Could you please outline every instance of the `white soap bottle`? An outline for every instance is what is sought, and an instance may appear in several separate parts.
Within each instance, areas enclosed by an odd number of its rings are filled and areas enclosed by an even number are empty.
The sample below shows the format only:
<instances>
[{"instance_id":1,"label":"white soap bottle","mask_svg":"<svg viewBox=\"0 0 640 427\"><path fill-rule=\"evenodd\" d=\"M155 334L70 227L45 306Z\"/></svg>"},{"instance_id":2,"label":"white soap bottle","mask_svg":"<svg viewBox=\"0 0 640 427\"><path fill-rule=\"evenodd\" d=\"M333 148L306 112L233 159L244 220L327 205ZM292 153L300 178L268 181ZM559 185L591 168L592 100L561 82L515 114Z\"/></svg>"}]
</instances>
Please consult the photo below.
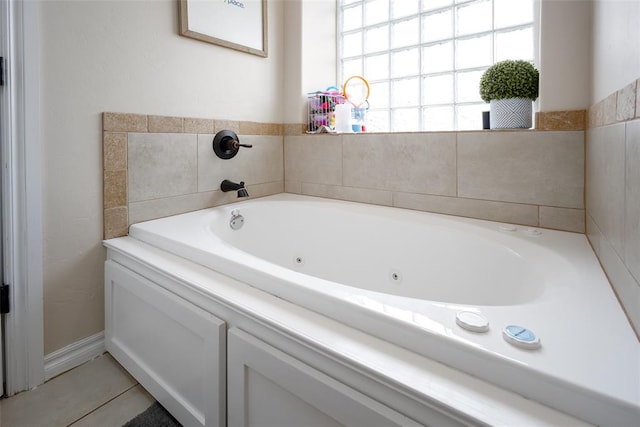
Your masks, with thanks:
<instances>
[{"instance_id":1,"label":"white soap bottle","mask_svg":"<svg viewBox=\"0 0 640 427\"><path fill-rule=\"evenodd\" d=\"M351 115L352 115L350 103L345 103L341 104L337 104L335 107L335 131L339 133L352 132L351 121Z\"/></svg>"}]
</instances>

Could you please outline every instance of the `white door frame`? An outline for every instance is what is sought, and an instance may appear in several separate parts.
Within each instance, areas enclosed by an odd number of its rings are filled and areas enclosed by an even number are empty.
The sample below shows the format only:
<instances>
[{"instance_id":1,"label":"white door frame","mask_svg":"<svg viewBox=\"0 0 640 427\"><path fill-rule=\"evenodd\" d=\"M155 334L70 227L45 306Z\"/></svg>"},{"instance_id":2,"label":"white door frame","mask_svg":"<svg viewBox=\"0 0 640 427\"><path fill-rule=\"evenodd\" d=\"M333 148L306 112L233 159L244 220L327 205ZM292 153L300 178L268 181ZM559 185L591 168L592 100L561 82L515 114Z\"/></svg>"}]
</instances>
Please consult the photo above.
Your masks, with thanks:
<instances>
[{"instance_id":1,"label":"white door frame","mask_svg":"<svg viewBox=\"0 0 640 427\"><path fill-rule=\"evenodd\" d=\"M44 382L43 308L43 260L41 156L40 133L40 86L39 49L40 45L39 6L37 1L6 0L0 2L0 17L2 21L2 49L6 65L2 100L3 105L2 156L2 208L4 281L10 285L11 312L5 316L6 395L12 395L20 391L31 389Z\"/></svg>"}]
</instances>

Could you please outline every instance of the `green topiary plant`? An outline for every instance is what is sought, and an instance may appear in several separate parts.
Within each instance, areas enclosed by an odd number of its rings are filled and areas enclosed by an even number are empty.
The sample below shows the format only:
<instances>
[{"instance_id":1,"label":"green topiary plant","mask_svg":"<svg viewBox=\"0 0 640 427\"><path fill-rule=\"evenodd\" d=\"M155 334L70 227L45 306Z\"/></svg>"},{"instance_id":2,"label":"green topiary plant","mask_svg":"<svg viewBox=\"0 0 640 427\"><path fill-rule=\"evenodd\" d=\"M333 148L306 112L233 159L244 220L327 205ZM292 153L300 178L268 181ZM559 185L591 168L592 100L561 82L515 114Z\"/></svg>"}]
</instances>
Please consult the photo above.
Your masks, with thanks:
<instances>
[{"instance_id":1,"label":"green topiary plant","mask_svg":"<svg viewBox=\"0 0 640 427\"><path fill-rule=\"evenodd\" d=\"M480 93L481 97L485 102L489 102L494 99L523 98L528 98L535 101L539 94L539 71L530 63L523 60L506 60L497 63L487 69L481 78L480 83Z\"/></svg>"}]
</instances>

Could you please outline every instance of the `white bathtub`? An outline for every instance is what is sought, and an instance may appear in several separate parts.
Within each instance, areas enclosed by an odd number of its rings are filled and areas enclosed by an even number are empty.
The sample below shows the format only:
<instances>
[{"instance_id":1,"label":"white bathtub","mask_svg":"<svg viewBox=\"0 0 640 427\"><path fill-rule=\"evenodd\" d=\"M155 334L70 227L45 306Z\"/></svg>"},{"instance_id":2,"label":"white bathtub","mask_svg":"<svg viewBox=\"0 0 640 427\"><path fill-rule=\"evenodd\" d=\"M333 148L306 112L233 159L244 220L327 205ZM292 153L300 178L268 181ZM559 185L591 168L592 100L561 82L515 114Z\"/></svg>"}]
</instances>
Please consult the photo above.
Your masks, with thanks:
<instances>
[{"instance_id":1,"label":"white bathtub","mask_svg":"<svg viewBox=\"0 0 640 427\"><path fill-rule=\"evenodd\" d=\"M130 236L213 269L255 287L563 411L594 423L606 425L629 425L640 419L640 346L619 305L584 235L546 230L536 235L524 226L512 231L498 223L284 194L132 225ZM501 330L510 323L527 327L537 333L543 346L535 351L518 348L504 341ZM468 332L456 325L456 314L461 310L481 313L490 323L489 333ZM234 208L244 217L244 226L233 231L229 224Z\"/></svg>"}]
</instances>

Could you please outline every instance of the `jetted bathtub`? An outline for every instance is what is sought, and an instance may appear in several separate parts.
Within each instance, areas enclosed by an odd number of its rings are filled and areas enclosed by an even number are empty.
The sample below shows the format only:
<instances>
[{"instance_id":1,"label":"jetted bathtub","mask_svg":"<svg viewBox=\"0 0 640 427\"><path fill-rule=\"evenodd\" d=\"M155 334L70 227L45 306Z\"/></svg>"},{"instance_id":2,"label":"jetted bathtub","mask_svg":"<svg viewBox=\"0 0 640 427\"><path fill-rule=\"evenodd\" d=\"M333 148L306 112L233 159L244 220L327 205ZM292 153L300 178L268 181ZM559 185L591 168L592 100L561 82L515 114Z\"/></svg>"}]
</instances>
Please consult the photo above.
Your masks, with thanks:
<instances>
[{"instance_id":1,"label":"jetted bathtub","mask_svg":"<svg viewBox=\"0 0 640 427\"><path fill-rule=\"evenodd\" d=\"M294 303L588 421L604 425L632 425L640 421L640 346L584 235L347 202L282 194L132 225L129 232L132 237L205 266ZM542 345L536 349L520 348L504 340L503 329L508 325L519 325L534 331ZM488 332L472 332L459 326L455 317L462 311L481 314L490 323Z\"/></svg>"}]
</instances>

